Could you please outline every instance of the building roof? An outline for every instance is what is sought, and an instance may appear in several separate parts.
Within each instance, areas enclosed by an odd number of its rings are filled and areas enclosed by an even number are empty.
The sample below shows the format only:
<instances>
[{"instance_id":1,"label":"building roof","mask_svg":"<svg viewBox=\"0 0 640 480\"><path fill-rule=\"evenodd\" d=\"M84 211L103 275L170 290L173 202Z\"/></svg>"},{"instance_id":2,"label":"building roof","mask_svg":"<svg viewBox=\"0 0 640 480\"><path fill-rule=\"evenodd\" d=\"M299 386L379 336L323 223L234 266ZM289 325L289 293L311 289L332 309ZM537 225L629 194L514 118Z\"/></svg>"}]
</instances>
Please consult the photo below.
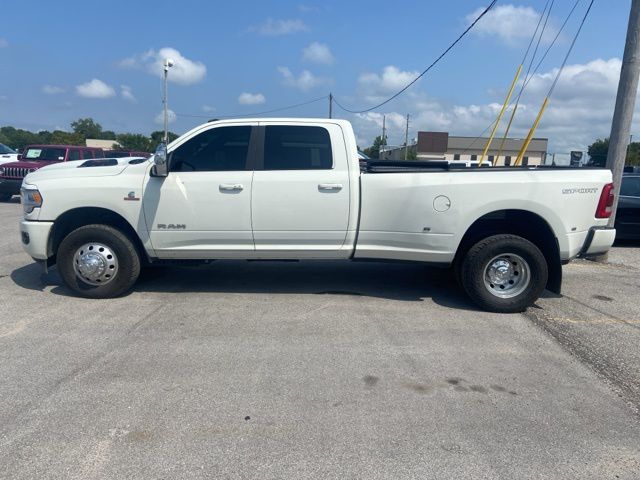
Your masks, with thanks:
<instances>
[{"instance_id":1,"label":"building roof","mask_svg":"<svg viewBox=\"0 0 640 480\"><path fill-rule=\"evenodd\" d=\"M89 147L108 149L121 148L121 145L115 140L91 139L86 139L86 146Z\"/></svg>"},{"instance_id":2,"label":"building roof","mask_svg":"<svg viewBox=\"0 0 640 480\"><path fill-rule=\"evenodd\" d=\"M449 136L448 141L448 150L482 150L489 139L484 137L479 138L475 137ZM547 152L548 138L533 138L526 151L530 151ZM507 138L504 143L503 150L510 151L519 151L525 139ZM492 148L498 148L503 137L496 137L492 143Z\"/></svg>"}]
</instances>

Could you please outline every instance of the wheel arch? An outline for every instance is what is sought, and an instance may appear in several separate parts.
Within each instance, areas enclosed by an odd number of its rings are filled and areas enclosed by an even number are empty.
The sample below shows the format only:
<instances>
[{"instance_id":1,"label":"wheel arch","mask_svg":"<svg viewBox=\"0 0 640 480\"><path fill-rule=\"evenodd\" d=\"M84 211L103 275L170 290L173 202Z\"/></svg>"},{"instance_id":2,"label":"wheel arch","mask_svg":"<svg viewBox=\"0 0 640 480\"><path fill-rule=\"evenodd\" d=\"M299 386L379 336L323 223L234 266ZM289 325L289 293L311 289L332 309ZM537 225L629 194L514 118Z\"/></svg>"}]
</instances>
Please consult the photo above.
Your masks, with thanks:
<instances>
[{"instance_id":1,"label":"wheel arch","mask_svg":"<svg viewBox=\"0 0 640 480\"><path fill-rule=\"evenodd\" d=\"M559 246L557 237L548 222L541 216L531 211L518 209L502 209L485 214L473 222L466 231L457 248L453 264L455 270L459 269L465 254L474 244L486 237L499 234L512 234L520 236L532 242L540 249L544 256L548 267L549 274L546 288L555 293L559 294L561 290L562 278L562 265Z\"/></svg>"},{"instance_id":2,"label":"wheel arch","mask_svg":"<svg viewBox=\"0 0 640 480\"><path fill-rule=\"evenodd\" d=\"M109 209L98 207L80 207L66 211L56 218L48 240L48 251L53 260L49 263L54 263L57 251L60 244L65 237L74 230L85 225L96 224L108 225L112 227L116 228L128 236L135 245L142 262L148 262L148 256L141 240L138 234L134 228L122 215Z\"/></svg>"}]
</instances>

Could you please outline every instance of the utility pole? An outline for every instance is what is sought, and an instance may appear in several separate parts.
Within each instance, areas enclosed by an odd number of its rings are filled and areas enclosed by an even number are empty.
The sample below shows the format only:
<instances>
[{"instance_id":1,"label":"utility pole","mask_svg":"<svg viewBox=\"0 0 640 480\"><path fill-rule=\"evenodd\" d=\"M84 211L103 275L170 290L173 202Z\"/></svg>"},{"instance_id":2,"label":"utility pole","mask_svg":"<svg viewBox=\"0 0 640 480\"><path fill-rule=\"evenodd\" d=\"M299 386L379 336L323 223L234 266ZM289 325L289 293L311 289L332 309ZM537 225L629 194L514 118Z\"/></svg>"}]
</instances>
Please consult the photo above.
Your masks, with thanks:
<instances>
[{"instance_id":1,"label":"utility pole","mask_svg":"<svg viewBox=\"0 0 640 480\"><path fill-rule=\"evenodd\" d=\"M609 227L614 225L617 208L617 204L628 145L630 138L630 130L636 99L640 69L640 0L632 0L625 46L611 131L606 166L613 172L613 181L615 186L616 198L609 221Z\"/></svg>"},{"instance_id":2,"label":"utility pole","mask_svg":"<svg viewBox=\"0 0 640 480\"><path fill-rule=\"evenodd\" d=\"M407 113L406 120L405 139L405 153L404 160L407 161L408 157L408 141L409 123L409 119L410 115L408 114Z\"/></svg>"},{"instance_id":3,"label":"utility pole","mask_svg":"<svg viewBox=\"0 0 640 480\"><path fill-rule=\"evenodd\" d=\"M332 118L333 104L333 96L331 92L329 95L329 116L330 120Z\"/></svg>"},{"instance_id":4,"label":"utility pole","mask_svg":"<svg viewBox=\"0 0 640 480\"><path fill-rule=\"evenodd\" d=\"M381 141L380 143L382 149L385 145L386 147L386 115L383 114L382 133Z\"/></svg>"}]
</instances>

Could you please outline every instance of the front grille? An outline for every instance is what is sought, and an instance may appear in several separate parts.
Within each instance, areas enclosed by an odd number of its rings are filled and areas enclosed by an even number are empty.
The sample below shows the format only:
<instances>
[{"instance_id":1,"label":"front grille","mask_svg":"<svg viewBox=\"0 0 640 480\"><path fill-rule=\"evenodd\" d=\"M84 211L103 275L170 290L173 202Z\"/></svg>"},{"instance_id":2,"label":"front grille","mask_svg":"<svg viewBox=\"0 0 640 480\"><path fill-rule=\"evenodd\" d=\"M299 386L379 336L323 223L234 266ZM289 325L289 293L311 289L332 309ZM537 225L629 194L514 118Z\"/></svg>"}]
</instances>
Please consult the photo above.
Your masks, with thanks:
<instances>
[{"instance_id":1,"label":"front grille","mask_svg":"<svg viewBox=\"0 0 640 480\"><path fill-rule=\"evenodd\" d=\"M4 167L4 173L3 177L10 178L18 178L23 179L32 169L27 168L23 167Z\"/></svg>"}]
</instances>

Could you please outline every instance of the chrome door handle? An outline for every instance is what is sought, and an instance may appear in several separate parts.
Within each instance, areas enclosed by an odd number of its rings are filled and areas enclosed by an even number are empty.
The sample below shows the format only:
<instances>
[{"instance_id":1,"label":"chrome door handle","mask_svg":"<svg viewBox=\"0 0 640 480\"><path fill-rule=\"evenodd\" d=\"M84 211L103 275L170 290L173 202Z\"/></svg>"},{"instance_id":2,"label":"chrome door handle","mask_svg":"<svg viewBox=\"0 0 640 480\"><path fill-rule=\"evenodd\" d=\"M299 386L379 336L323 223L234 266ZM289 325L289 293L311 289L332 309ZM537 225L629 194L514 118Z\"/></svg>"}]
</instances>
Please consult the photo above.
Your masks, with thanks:
<instances>
[{"instance_id":1,"label":"chrome door handle","mask_svg":"<svg viewBox=\"0 0 640 480\"><path fill-rule=\"evenodd\" d=\"M220 184L218 188L222 191L242 191L244 187L243 186L242 184Z\"/></svg>"},{"instance_id":2,"label":"chrome door handle","mask_svg":"<svg viewBox=\"0 0 640 480\"><path fill-rule=\"evenodd\" d=\"M342 189L344 185L340 184L319 184L318 187L319 190L338 191Z\"/></svg>"}]
</instances>

